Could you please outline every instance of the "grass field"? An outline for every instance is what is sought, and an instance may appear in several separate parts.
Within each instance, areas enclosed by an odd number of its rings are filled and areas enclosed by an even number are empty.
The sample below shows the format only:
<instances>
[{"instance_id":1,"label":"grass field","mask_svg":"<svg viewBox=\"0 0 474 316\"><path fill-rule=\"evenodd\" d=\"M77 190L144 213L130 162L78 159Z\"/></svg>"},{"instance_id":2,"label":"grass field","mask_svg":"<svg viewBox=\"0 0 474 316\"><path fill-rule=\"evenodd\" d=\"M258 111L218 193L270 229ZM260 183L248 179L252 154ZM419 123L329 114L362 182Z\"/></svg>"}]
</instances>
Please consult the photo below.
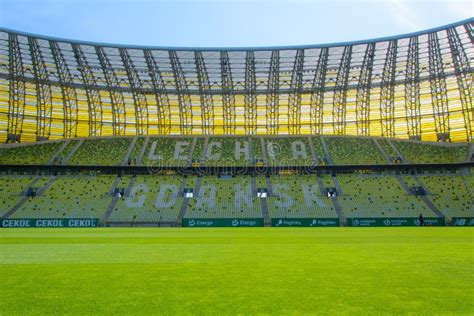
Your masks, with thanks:
<instances>
[{"instance_id":1,"label":"grass field","mask_svg":"<svg viewBox=\"0 0 474 316\"><path fill-rule=\"evenodd\" d=\"M415 228L247 228L180 229L128 228L66 229L0 229L0 315L51 314L261 314L409 314L474 314L474 228L433 227Z\"/></svg>"}]
</instances>

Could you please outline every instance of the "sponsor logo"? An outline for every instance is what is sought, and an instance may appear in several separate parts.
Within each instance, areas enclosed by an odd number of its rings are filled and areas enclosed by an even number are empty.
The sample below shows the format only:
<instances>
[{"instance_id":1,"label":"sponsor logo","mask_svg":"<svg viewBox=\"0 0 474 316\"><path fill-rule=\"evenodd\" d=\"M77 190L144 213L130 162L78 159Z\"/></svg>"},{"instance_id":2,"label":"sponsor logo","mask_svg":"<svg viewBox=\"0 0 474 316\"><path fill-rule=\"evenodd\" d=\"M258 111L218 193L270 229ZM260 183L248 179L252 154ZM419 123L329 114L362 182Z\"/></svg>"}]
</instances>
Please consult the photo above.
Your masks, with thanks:
<instances>
[{"instance_id":1,"label":"sponsor logo","mask_svg":"<svg viewBox=\"0 0 474 316\"><path fill-rule=\"evenodd\" d=\"M385 219L383 222L385 226L390 226L391 222L390 219Z\"/></svg>"},{"instance_id":2,"label":"sponsor logo","mask_svg":"<svg viewBox=\"0 0 474 316\"><path fill-rule=\"evenodd\" d=\"M233 227L239 226L239 220L235 219L231 221L231 223Z\"/></svg>"},{"instance_id":3,"label":"sponsor logo","mask_svg":"<svg viewBox=\"0 0 474 316\"><path fill-rule=\"evenodd\" d=\"M189 226L192 227L196 225L196 224L195 220L190 220L188 223Z\"/></svg>"},{"instance_id":4,"label":"sponsor logo","mask_svg":"<svg viewBox=\"0 0 474 316\"><path fill-rule=\"evenodd\" d=\"M352 222L352 226L359 226L360 223L358 219L353 219Z\"/></svg>"}]
</instances>

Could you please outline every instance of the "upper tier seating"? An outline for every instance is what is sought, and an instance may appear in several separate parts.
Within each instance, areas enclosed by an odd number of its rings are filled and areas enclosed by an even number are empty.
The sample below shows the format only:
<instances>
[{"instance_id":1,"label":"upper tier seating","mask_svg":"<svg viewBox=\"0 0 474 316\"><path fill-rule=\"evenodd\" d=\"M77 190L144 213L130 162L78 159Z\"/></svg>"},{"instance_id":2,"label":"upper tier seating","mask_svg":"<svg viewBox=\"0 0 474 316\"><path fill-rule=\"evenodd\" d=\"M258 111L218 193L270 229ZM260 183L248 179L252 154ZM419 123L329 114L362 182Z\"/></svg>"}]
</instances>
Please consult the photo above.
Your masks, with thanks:
<instances>
[{"instance_id":1,"label":"upper tier seating","mask_svg":"<svg viewBox=\"0 0 474 316\"><path fill-rule=\"evenodd\" d=\"M250 165L252 161L249 139L245 137L210 137L206 152L204 155L205 164L211 166L217 165L224 166L243 166Z\"/></svg>"},{"instance_id":2,"label":"upper tier seating","mask_svg":"<svg viewBox=\"0 0 474 316\"><path fill-rule=\"evenodd\" d=\"M270 165L290 166L299 165L311 165L313 162L312 152L307 137L290 137L271 138L269 137L265 139L267 158Z\"/></svg>"},{"instance_id":3,"label":"upper tier seating","mask_svg":"<svg viewBox=\"0 0 474 316\"><path fill-rule=\"evenodd\" d=\"M179 137L172 138L150 137L142 162L142 165L147 166L185 166L189 164L190 153L193 140L192 138L177 138Z\"/></svg>"},{"instance_id":4,"label":"upper tier seating","mask_svg":"<svg viewBox=\"0 0 474 316\"><path fill-rule=\"evenodd\" d=\"M51 159L52 159L56 151L62 146L63 142L57 141L59 142L53 142L41 143L29 145L23 145L12 147L0 147L0 164L45 164Z\"/></svg>"},{"instance_id":5,"label":"upper tier seating","mask_svg":"<svg viewBox=\"0 0 474 316\"><path fill-rule=\"evenodd\" d=\"M270 178L274 195L267 198L269 213L271 218L338 218L331 200L326 195L322 195L315 175L302 175L298 176L271 176Z\"/></svg>"},{"instance_id":6,"label":"upper tier seating","mask_svg":"<svg viewBox=\"0 0 474 316\"><path fill-rule=\"evenodd\" d=\"M338 197L342 209L346 217L417 217L421 214L426 217L435 217L435 215L419 197L407 193L395 177L388 175L367 175L342 174L336 175L344 194Z\"/></svg>"},{"instance_id":7,"label":"upper tier seating","mask_svg":"<svg viewBox=\"0 0 474 316\"><path fill-rule=\"evenodd\" d=\"M393 142L407 162L412 163L455 163L464 162L466 159L468 150L468 146L464 145L450 146L433 145L420 143L415 143L403 141L393 141Z\"/></svg>"},{"instance_id":8,"label":"upper tier seating","mask_svg":"<svg viewBox=\"0 0 474 316\"><path fill-rule=\"evenodd\" d=\"M335 165L359 165L382 164L387 162L371 138L331 137L326 137L325 142L327 143L330 155Z\"/></svg>"},{"instance_id":9,"label":"upper tier seating","mask_svg":"<svg viewBox=\"0 0 474 316\"><path fill-rule=\"evenodd\" d=\"M199 190L194 197L189 200L188 208L184 218L262 218L260 200L252 194L251 183L251 178L248 176L239 176L227 179L218 178L215 176L203 176Z\"/></svg>"},{"instance_id":10,"label":"upper tier seating","mask_svg":"<svg viewBox=\"0 0 474 316\"><path fill-rule=\"evenodd\" d=\"M132 138L106 138L102 139L86 139L84 142L74 154L69 162L72 165L117 165L121 164L125 156L128 146L132 140Z\"/></svg>"}]
</instances>

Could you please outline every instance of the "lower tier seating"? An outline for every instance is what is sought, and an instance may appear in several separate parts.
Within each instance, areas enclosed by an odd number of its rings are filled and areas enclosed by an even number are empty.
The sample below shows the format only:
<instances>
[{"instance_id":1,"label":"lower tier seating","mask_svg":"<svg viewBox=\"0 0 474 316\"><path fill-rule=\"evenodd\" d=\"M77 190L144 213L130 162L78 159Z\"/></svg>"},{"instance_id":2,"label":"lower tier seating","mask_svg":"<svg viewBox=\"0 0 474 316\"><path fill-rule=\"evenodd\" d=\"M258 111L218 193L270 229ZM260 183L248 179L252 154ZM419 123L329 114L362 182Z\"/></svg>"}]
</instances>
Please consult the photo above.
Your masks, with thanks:
<instances>
[{"instance_id":1,"label":"lower tier seating","mask_svg":"<svg viewBox=\"0 0 474 316\"><path fill-rule=\"evenodd\" d=\"M186 213L185 218L261 218L262 216L260 204L260 200L252 193L251 180L250 176L240 176L228 178L218 178L215 176L203 176L197 195L189 200L188 208Z\"/></svg>"},{"instance_id":2,"label":"lower tier seating","mask_svg":"<svg viewBox=\"0 0 474 316\"><path fill-rule=\"evenodd\" d=\"M52 185L41 195L29 198L12 216L12 218L102 218L112 198L108 196L108 192L116 176L61 176L47 180Z\"/></svg>"},{"instance_id":3,"label":"lower tier seating","mask_svg":"<svg viewBox=\"0 0 474 316\"><path fill-rule=\"evenodd\" d=\"M303 176L273 176L270 178L274 194L267 199L270 218L338 218L330 198L322 194L317 182L316 175L305 175Z\"/></svg>"},{"instance_id":4,"label":"lower tier seating","mask_svg":"<svg viewBox=\"0 0 474 316\"><path fill-rule=\"evenodd\" d=\"M184 179L180 176L137 176L128 196L124 196L119 199L108 220L110 222L140 222L144 223L159 222L175 222L182 206L184 198L179 190ZM192 178L187 185L195 186Z\"/></svg>"},{"instance_id":5,"label":"lower tier seating","mask_svg":"<svg viewBox=\"0 0 474 316\"><path fill-rule=\"evenodd\" d=\"M430 195L428 197L441 213L448 217L474 217L474 198L472 194L472 176L465 177L458 174L451 175L429 175L417 176L420 180L429 191Z\"/></svg>"},{"instance_id":6,"label":"lower tier seating","mask_svg":"<svg viewBox=\"0 0 474 316\"><path fill-rule=\"evenodd\" d=\"M410 194L401 186L396 177L389 175L336 175L344 194L338 197L343 212L346 217L417 217L421 214L426 217L434 217L436 216L419 197Z\"/></svg>"}]
</instances>

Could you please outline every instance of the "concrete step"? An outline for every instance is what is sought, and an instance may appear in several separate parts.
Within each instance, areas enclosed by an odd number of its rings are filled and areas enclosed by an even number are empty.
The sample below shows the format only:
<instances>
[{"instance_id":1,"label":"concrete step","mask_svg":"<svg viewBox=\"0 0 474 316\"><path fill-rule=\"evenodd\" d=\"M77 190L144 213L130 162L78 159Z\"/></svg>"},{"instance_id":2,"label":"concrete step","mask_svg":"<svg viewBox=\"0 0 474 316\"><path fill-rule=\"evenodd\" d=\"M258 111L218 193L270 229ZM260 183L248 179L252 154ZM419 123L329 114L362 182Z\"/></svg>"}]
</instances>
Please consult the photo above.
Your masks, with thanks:
<instances>
[{"instance_id":1,"label":"concrete step","mask_svg":"<svg viewBox=\"0 0 474 316\"><path fill-rule=\"evenodd\" d=\"M335 209L337 215L341 226L345 226L347 225L345 216L343 214L342 209L338 200L337 196L333 196L335 197L331 197L331 200Z\"/></svg>"},{"instance_id":2,"label":"concrete step","mask_svg":"<svg viewBox=\"0 0 474 316\"><path fill-rule=\"evenodd\" d=\"M140 166L142 165L144 155L149 142L150 137L146 137L145 140L144 144L143 144L141 149L137 158L137 165Z\"/></svg>"},{"instance_id":3,"label":"concrete step","mask_svg":"<svg viewBox=\"0 0 474 316\"><path fill-rule=\"evenodd\" d=\"M128 165L128 161L133 150L137 141L137 137L134 137L132 141L129 145L126 152L121 164L122 166L126 166Z\"/></svg>"},{"instance_id":4,"label":"concrete step","mask_svg":"<svg viewBox=\"0 0 474 316\"><path fill-rule=\"evenodd\" d=\"M80 139L77 143L73 148L71 151L65 158L62 162L61 164L64 165L66 165L70 160L75 153L84 142L84 139Z\"/></svg>"},{"instance_id":5,"label":"concrete step","mask_svg":"<svg viewBox=\"0 0 474 316\"><path fill-rule=\"evenodd\" d=\"M374 143L389 164L393 164L393 162L392 161L388 155L385 151L380 144L377 139L374 138L372 139Z\"/></svg>"},{"instance_id":6,"label":"concrete step","mask_svg":"<svg viewBox=\"0 0 474 316\"><path fill-rule=\"evenodd\" d=\"M47 163L48 165L52 165L54 161L55 158L64 150L71 140L67 139L69 140L64 141L62 145L60 147L53 155L49 161Z\"/></svg>"},{"instance_id":7,"label":"concrete step","mask_svg":"<svg viewBox=\"0 0 474 316\"><path fill-rule=\"evenodd\" d=\"M18 210L29 198L25 196L18 202L6 213L0 218L2 219L6 219L8 218Z\"/></svg>"},{"instance_id":8,"label":"concrete step","mask_svg":"<svg viewBox=\"0 0 474 316\"><path fill-rule=\"evenodd\" d=\"M320 136L320 140L322 145L325 156L325 158L328 163L328 165L332 165L334 164L332 159L327 145L325 141L324 137Z\"/></svg>"},{"instance_id":9,"label":"concrete step","mask_svg":"<svg viewBox=\"0 0 474 316\"><path fill-rule=\"evenodd\" d=\"M104 225L104 227L107 223L107 221L114 209L119 199L119 197L113 197L109 205L108 206L106 211L102 219L102 225Z\"/></svg>"},{"instance_id":10,"label":"concrete step","mask_svg":"<svg viewBox=\"0 0 474 316\"><path fill-rule=\"evenodd\" d=\"M408 163L408 162L401 153L398 149L393 143L390 139L387 139L388 144L390 145L397 154L397 156L401 158L402 163L404 164Z\"/></svg>"}]
</instances>

